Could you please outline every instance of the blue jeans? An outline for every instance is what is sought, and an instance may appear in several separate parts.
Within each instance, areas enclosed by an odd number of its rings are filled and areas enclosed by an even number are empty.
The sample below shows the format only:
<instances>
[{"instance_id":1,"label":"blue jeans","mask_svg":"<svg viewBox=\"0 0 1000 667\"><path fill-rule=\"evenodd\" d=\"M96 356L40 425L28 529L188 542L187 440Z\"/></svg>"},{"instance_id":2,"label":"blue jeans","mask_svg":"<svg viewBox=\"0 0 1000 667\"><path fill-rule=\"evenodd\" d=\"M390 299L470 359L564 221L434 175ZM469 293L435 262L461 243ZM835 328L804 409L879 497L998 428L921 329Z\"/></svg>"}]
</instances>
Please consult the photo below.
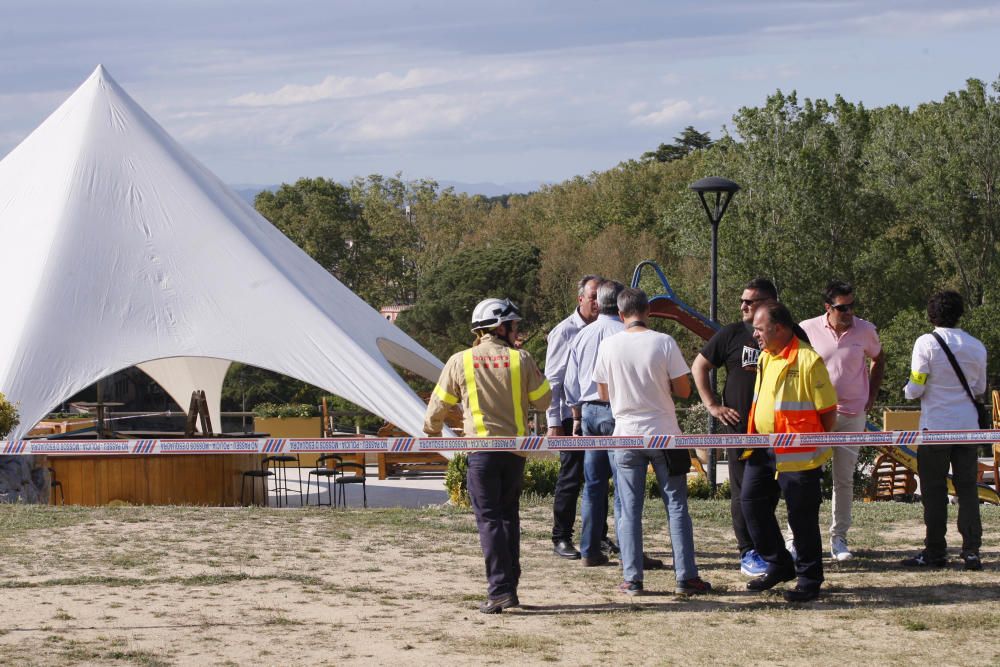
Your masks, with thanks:
<instances>
[{"instance_id":1,"label":"blue jeans","mask_svg":"<svg viewBox=\"0 0 1000 667\"><path fill-rule=\"evenodd\" d=\"M621 516L618 522L618 535L620 542L623 577L626 581L643 581L643 547L642 512L645 496L645 485L647 466L652 464L668 519L676 580L683 581L698 577L693 541L693 528L688 510L686 474L671 475L664 452L652 450L620 450L615 452L615 461L617 469L616 486L621 498Z\"/></svg>"},{"instance_id":2,"label":"blue jeans","mask_svg":"<svg viewBox=\"0 0 1000 667\"><path fill-rule=\"evenodd\" d=\"M615 477L614 468L609 458L609 451L585 451L584 456L584 486L582 496L582 526L580 548L582 557L598 557L601 552L601 542L607 532L609 486L608 479ZM598 436L613 435L615 422L609 406L584 403L582 407L582 427L584 436ZM620 516L620 508L619 495L616 493L614 502L615 516Z\"/></svg>"}]
</instances>

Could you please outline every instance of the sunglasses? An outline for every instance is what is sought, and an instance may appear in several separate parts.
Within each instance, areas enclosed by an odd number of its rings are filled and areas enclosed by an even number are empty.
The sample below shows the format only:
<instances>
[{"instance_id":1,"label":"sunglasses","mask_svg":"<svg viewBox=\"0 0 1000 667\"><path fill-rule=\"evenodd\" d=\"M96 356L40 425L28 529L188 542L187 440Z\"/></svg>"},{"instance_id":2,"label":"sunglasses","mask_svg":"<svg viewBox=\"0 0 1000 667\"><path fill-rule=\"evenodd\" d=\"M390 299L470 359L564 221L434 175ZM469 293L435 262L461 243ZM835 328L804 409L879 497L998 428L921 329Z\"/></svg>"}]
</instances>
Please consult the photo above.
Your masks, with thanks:
<instances>
[{"instance_id":1,"label":"sunglasses","mask_svg":"<svg viewBox=\"0 0 1000 667\"><path fill-rule=\"evenodd\" d=\"M857 305L856 301L851 303L841 304L829 304L831 308L843 313L850 311L855 311Z\"/></svg>"}]
</instances>

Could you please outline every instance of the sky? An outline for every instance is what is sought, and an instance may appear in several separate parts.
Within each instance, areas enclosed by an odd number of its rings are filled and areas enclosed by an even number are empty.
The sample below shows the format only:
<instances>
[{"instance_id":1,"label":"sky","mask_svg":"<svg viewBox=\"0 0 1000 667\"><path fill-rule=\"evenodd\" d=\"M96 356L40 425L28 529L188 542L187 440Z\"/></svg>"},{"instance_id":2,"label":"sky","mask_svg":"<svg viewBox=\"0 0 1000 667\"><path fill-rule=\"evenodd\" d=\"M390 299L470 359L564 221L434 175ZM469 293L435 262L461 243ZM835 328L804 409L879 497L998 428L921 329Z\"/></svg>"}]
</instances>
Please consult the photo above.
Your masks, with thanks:
<instances>
[{"instance_id":1,"label":"sky","mask_svg":"<svg viewBox=\"0 0 1000 667\"><path fill-rule=\"evenodd\" d=\"M186 149L229 184L273 184L320 176L344 181L356 176L402 173L404 179L521 184L558 181L607 169L671 141L689 124L718 138L740 107L761 105L777 89L804 97L832 99L836 94L871 107L893 104L916 106L962 88L969 77L995 82L1000 70L1000 5L976 0L801 1L619 0L391 1L297 0L3 0L0 4L0 156L5 155L46 118L100 64Z\"/></svg>"}]
</instances>

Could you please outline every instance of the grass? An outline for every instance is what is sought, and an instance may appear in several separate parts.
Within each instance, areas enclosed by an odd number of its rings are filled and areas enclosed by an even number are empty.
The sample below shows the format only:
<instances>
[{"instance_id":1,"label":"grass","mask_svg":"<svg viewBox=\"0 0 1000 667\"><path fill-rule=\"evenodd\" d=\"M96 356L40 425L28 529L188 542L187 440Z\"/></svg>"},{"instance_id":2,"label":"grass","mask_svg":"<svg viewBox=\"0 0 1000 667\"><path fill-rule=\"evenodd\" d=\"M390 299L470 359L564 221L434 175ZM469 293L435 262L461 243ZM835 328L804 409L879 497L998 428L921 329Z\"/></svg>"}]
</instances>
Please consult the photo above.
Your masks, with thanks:
<instances>
[{"instance_id":1,"label":"grass","mask_svg":"<svg viewBox=\"0 0 1000 667\"><path fill-rule=\"evenodd\" d=\"M719 593L686 601L674 598L672 571L646 573L647 596L627 600L613 592L621 573L616 567L586 569L550 554L551 501L533 498L522 501L522 610L486 618L475 611L485 594L482 558L473 519L468 509L285 510L261 508L135 507L104 508L0 506L0 583L8 613L0 623L0 664L79 664L146 665L272 662L275 637L281 637L281 660L315 665L328 662L493 663L613 662L627 649L633 663L826 663L835 654L841 664L872 664L873 656L894 655L901 663L952 662L959 655L969 664L1000 664L1000 649L980 640L1000 631L1000 507L983 506L985 572L966 573L957 568L913 573L898 568L898 560L921 546L920 505L856 503L850 541L860 557L838 566L827 561L826 593L819 603L789 607L778 594L748 595L737 571L728 501L694 500L690 503L699 568ZM662 503L649 501L644 513L647 552L670 561L668 534ZM338 649L332 654L314 638L335 636ZM795 635L811 637L807 654L794 640ZM829 524L829 504L820 509L824 532ZM955 508L951 508L949 538L955 541Z\"/></svg>"}]
</instances>

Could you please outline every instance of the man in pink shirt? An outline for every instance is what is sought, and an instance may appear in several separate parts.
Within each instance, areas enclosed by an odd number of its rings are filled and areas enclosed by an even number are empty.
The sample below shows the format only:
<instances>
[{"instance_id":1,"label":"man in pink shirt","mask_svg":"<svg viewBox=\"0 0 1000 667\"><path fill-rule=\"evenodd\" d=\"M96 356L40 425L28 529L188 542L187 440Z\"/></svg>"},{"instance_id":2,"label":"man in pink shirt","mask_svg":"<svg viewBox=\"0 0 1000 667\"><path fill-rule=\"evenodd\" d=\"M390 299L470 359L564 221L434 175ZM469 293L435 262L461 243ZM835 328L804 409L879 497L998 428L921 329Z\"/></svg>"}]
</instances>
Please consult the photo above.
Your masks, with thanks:
<instances>
[{"instance_id":1,"label":"man in pink shirt","mask_svg":"<svg viewBox=\"0 0 1000 667\"><path fill-rule=\"evenodd\" d=\"M838 396L837 417L834 432L860 432L865 430L866 415L873 405L883 379L885 359L875 325L855 316L856 304L853 287L845 282L834 280L827 287L824 293L826 313L821 316L801 322L812 346L822 357ZM838 561L850 560L852 556L847 544L847 532L851 526L854 477L859 447L833 447L833 491L831 537L831 556Z\"/></svg>"}]
</instances>

